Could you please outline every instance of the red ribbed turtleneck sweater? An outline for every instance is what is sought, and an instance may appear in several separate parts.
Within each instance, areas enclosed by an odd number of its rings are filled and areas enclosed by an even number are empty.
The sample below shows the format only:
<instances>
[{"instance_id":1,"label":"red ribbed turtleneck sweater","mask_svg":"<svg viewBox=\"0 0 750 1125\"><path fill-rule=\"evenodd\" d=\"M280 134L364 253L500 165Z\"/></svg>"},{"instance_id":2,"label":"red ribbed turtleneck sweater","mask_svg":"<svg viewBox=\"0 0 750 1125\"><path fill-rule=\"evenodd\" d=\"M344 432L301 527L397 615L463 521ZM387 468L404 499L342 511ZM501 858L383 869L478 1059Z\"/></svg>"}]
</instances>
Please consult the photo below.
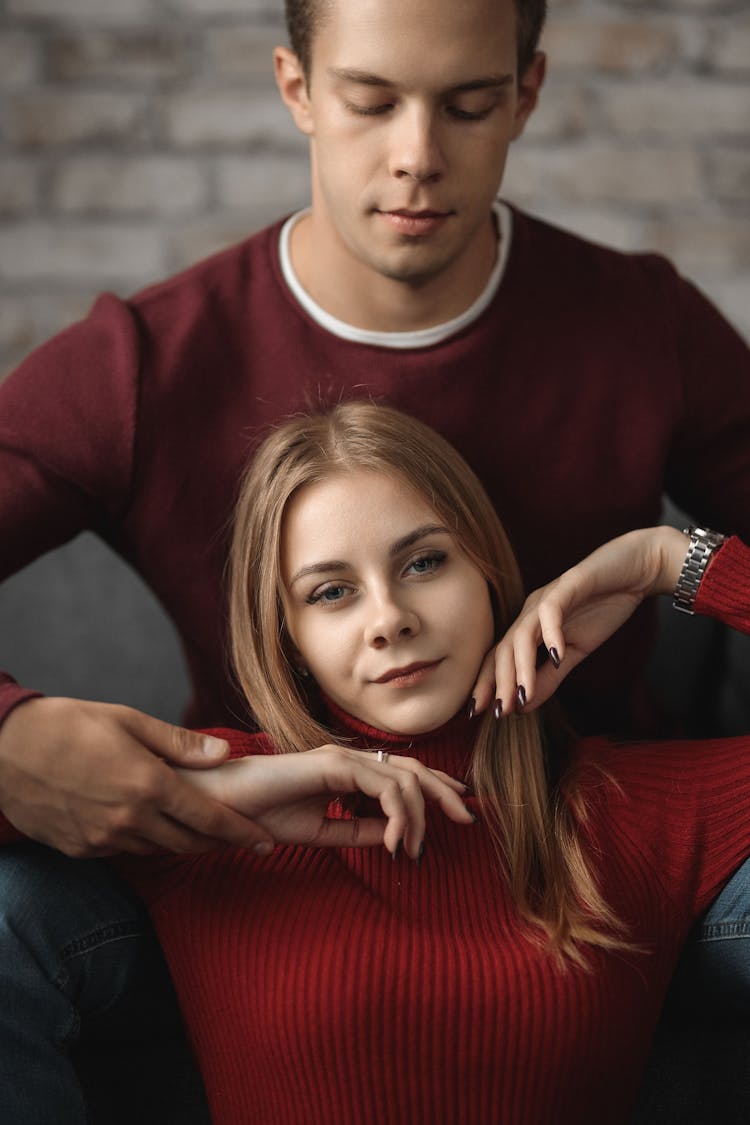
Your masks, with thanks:
<instances>
[{"instance_id":1,"label":"red ribbed turtleneck sweater","mask_svg":"<svg viewBox=\"0 0 750 1125\"><path fill-rule=\"evenodd\" d=\"M234 848L194 857L123 858L117 861L152 911L206 1083L214 1125L562 1125L626 1122L669 978L688 930L750 851L750 737L727 740L617 746L600 739L580 742L576 759L600 762L618 784L603 783L600 771L584 771L590 815L583 840L597 857L603 893L643 954L590 952L590 972L571 965L564 975L519 929L484 826L460 827L428 809L427 849L419 868L402 854L393 862L385 850L279 848L265 860ZM734 538L723 547L702 582L695 608L750 632L750 551ZM369 730L349 718L345 728L363 744L413 753L429 765L462 777L470 754L473 726L459 717L439 731L410 740ZM237 756L273 752L266 737L222 730ZM18 839L13 827L0 819L0 840Z\"/></svg>"},{"instance_id":2,"label":"red ribbed turtleneck sweater","mask_svg":"<svg viewBox=\"0 0 750 1125\"><path fill-rule=\"evenodd\" d=\"M368 1125L386 1121L408 1125L598 1125L626 1121L667 985L688 930L750 850L750 738L618 747L599 739L580 743L576 756L601 762L619 784L603 783L599 771L585 771L590 814L585 839L597 853L604 895L644 953L590 953L590 972L571 965L564 974L520 932L484 826L460 827L429 809L426 853L419 867L401 854L394 862L383 849L318 850L281 846L266 860L234 849L202 856L122 861L122 868L151 906L206 1082L214 1125ZM427 764L462 777L470 752L474 728L460 717L437 732L411 739L375 732L349 719L345 726L365 745L412 752ZM750 628L749 551L733 539L719 555L701 589L701 608ZM266 738L226 732L236 755L271 752ZM738 607L738 587L744 582L744 603Z\"/></svg>"}]
</instances>

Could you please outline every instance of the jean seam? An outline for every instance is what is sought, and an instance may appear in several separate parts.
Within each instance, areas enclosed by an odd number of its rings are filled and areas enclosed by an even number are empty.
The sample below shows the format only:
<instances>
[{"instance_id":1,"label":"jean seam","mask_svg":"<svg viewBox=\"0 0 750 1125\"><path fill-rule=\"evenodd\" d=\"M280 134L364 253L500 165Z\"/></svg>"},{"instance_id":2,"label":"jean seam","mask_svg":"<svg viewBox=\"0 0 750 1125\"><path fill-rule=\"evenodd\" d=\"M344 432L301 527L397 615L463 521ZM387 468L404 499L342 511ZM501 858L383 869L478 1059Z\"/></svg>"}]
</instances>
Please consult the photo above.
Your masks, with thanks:
<instances>
[{"instance_id":1,"label":"jean seam","mask_svg":"<svg viewBox=\"0 0 750 1125\"><path fill-rule=\"evenodd\" d=\"M124 920L97 928L71 942L62 949L61 956L66 961L91 951L107 944L127 938L140 936L143 928L129 920Z\"/></svg>"},{"instance_id":2,"label":"jean seam","mask_svg":"<svg viewBox=\"0 0 750 1125\"><path fill-rule=\"evenodd\" d=\"M734 922L716 923L703 927L695 939L699 942L707 942L750 937L750 920Z\"/></svg>"}]
</instances>

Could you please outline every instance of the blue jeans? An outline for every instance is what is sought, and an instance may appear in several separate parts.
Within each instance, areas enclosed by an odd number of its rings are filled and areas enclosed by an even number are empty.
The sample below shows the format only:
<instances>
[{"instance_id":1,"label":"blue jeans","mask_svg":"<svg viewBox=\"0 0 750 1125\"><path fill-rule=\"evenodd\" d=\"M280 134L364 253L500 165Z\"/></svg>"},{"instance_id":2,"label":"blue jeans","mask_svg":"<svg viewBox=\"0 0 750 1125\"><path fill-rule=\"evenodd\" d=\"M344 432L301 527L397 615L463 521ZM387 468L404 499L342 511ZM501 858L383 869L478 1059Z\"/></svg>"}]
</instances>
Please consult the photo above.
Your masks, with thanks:
<instances>
[{"instance_id":1,"label":"blue jeans","mask_svg":"<svg viewBox=\"0 0 750 1125\"><path fill-rule=\"evenodd\" d=\"M174 999L146 913L104 863L69 859L40 845L26 844L0 849L0 1122L16 1125L84 1125L89 1121L87 1106L71 1056L83 1033L112 1042L114 1051L129 1034L136 1040L147 1029L162 1029L178 1018ZM695 930L678 972L682 1004L716 1000L750 1014L750 858L737 872ZM174 1121L188 1120L185 1110L175 1114Z\"/></svg>"},{"instance_id":2,"label":"blue jeans","mask_svg":"<svg viewBox=\"0 0 750 1125\"><path fill-rule=\"evenodd\" d=\"M748 858L732 877L700 921L696 924L686 945L676 974L672 992L682 1007L693 1008L698 1005L726 1011L750 1019L750 858Z\"/></svg>"},{"instance_id":3,"label":"blue jeans","mask_svg":"<svg viewBox=\"0 0 750 1125\"><path fill-rule=\"evenodd\" d=\"M164 1041L181 1028L176 1001L150 922L142 906L103 861L72 860L38 844L22 844L0 849L0 1121L12 1125L84 1125L92 1119L73 1057L81 1041L108 1046L118 1058L145 1040L153 1045L155 1074ZM133 1083L142 1082L141 1072L133 1076Z\"/></svg>"}]
</instances>

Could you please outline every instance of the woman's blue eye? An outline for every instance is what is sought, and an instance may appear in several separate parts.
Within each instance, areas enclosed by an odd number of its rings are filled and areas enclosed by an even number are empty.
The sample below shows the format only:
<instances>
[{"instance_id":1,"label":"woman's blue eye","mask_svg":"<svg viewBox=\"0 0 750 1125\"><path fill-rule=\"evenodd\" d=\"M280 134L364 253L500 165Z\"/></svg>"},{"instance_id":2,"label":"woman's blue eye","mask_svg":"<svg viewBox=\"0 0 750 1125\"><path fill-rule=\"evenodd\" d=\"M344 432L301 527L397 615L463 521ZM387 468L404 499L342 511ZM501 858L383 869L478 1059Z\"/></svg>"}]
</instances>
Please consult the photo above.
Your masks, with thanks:
<instances>
[{"instance_id":1,"label":"woman's blue eye","mask_svg":"<svg viewBox=\"0 0 750 1125\"><path fill-rule=\"evenodd\" d=\"M330 604L339 600L346 594L346 587L339 585L333 585L313 592L306 600L308 604L312 605L319 603Z\"/></svg>"},{"instance_id":2,"label":"woman's blue eye","mask_svg":"<svg viewBox=\"0 0 750 1125\"><path fill-rule=\"evenodd\" d=\"M412 561L407 568L418 574L425 574L437 570L446 558L445 552L432 552L432 553L420 556Z\"/></svg>"}]
</instances>

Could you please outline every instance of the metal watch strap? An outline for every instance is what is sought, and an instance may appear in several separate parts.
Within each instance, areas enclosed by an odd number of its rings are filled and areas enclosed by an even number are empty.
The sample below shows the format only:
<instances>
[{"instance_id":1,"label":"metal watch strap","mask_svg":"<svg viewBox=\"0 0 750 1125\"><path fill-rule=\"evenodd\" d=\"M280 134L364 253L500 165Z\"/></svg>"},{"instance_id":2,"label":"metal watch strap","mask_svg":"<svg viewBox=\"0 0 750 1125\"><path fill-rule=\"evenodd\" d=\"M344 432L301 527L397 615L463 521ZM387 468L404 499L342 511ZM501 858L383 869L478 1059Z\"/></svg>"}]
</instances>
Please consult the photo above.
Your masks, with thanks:
<instances>
[{"instance_id":1,"label":"metal watch strap","mask_svg":"<svg viewBox=\"0 0 750 1125\"><path fill-rule=\"evenodd\" d=\"M673 593L673 606L676 610L692 615L694 612L693 607L700 583L710 560L713 555L726 539L725 535L706 528L689 526L683 529L683 533L690 536L690 541L683 565Z\"/></svg>"}]
</instances>

